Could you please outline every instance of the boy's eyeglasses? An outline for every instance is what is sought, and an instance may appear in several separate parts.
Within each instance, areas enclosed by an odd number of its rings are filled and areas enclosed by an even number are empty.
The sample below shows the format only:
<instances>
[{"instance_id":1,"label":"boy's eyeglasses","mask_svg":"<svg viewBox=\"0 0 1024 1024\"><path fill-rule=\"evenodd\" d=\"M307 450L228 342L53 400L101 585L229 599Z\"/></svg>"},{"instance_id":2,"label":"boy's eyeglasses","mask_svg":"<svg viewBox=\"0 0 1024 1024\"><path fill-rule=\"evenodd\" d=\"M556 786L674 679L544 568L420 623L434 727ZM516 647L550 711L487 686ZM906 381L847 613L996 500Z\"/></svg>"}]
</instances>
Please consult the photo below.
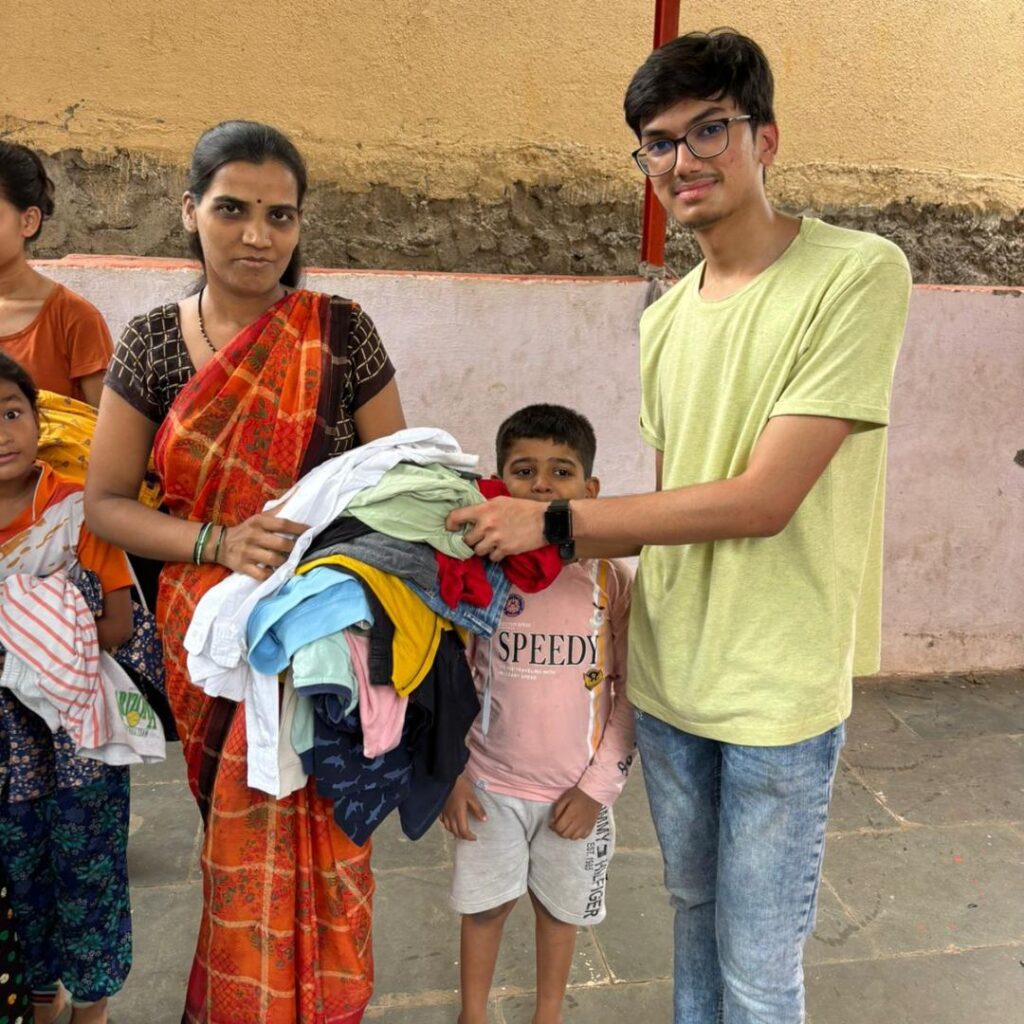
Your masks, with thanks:
<instances>
[{"instance_id":1,"label":"boy's eyeglasses","mask_svg":"<svg viewBox=\"0 0 1024 1024\"><path fill-rule=\"evenodd\" d=\"M639 169L648 177L661 175L673 170L677 161L678 147L681 142L695 158L705 160L718 156L729 147L729 125L734 122L752 120L752 115L740 115L731 117L706 121L693 126L682 137L675 139L658 139L641 146L631 154Z\"/></svg>"}]
</instances>

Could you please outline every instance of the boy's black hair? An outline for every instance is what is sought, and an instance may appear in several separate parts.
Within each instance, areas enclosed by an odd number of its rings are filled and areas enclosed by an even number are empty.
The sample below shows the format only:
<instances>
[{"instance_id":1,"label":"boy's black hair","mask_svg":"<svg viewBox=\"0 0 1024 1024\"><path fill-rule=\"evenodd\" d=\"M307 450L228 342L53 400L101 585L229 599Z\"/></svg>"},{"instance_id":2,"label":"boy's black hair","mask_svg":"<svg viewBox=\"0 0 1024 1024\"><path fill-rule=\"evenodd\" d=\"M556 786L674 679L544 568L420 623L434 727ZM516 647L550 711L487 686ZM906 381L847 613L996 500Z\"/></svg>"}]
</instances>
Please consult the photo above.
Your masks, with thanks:
<instances>
[{"instance_id":1,"label":"boy's black hair","mask_svg":"<svg viewBox=\"0 0 1024 1024\"><path fill-rule=\"evenodd\" d=\"M581 462L586 478L592 477L596 451L596 439L592 425L586 417L563 406L548 404L535 404L523 408L506 418L499 428L496 439L496 451L497 473L501 474L510 449L517 440L528 439L549 440L572 449Z\"/></svg>"},{"instance_id":2,"label":"boy's black hair","mask_svg":"<svg viewBox=\"0 0 1024 1024\"><path fill-rule=\"evenodd\" d=\"M33 207L40 209L40 223L35 233L26 240L26 245L38 238L44 221L51 217L54 211L54 186L37 154L26 146L0 140L0 195L22 213Z\"/></svg>"},{"instance_id":3,"label":"boy's black hair","mask_svg":"<svg viewBox=\"0 0 1024 1024\"><path fill-rule=\"evenodd\" d=\"M30 374L17 362L4 353L0 353L0 381L6 381L12 383L20 389L29 403L34 414L38 413L38 390Z\"/></svg>"},{"instance_id":4,"label":"boy's black hair","mask_svg":"<svg viewBox=\"0 0 1024 1024\"><path fill-rule=\"evenodd\" d=\"M663 110L684 99L731 99L740 111L751 116L751 129L756 131L757 125L775 124L773 105L774 81L768 60L760 46L751 39L730 28L716 28L708 32L689 32L654 50L635 73L626 91L624 102L625 119L639 139L643 125Z\"/></svg>"}]
</instances>

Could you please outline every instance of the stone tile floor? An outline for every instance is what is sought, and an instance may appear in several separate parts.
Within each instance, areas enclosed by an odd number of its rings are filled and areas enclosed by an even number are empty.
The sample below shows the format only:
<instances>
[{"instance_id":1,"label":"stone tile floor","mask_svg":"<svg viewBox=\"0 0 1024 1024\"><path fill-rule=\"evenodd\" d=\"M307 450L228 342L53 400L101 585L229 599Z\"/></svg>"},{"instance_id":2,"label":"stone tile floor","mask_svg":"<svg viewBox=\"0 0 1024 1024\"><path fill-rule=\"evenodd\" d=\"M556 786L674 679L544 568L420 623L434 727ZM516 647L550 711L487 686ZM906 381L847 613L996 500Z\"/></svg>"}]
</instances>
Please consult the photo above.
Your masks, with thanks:
<instances>
[{"instance_id":1,"label":"stone tile floor","mask_svg":"<svg viewBox=\"0 0 1024 1024\"><path fill-rule=\"evenodd\" d=\"M816 932L807 949L808 1017L811 1024L1004 1024L1024 1023L1024 673L999 675L882 679L859 684L836 787ZM198 824L176 746L169 763L134 773L131 861L135 931L135 969L111 1009L112 1024L178 1024L194 940L200 894L197 866ZM616 808L619 845L611 876L608 920L597 929L580 933L565 1016L568 1023L611 1024L627 1018L637 1024L670 1021L671 915L661 883L661 864L639 771ZM390 821L377 836L374 858L378 883L375 923L378 992L366 1019L386 1024L454 1024L457 1015L458 923L446 906L452 841L438 826L418 843L409 843ZM529 1024L532 1006L533 965L531 913L521 905L511 919L494 983L494 1024Z\"/></svg>"}]
</instances>

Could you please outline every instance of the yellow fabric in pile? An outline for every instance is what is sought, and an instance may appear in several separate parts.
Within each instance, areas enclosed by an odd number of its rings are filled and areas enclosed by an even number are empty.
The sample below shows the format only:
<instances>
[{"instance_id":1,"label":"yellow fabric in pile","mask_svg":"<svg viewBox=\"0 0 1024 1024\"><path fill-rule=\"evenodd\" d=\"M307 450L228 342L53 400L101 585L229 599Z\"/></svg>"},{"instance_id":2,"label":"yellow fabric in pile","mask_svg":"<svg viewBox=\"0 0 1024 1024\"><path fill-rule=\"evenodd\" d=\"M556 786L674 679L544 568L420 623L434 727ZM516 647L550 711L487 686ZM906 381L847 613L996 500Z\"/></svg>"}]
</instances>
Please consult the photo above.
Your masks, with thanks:
<instances>
[{"instance_id":1,"label":"yellow fabric in pile","mask_svg":"<svg viewBox=\"0 0 1024 1024\"><path fill-rule=\"evenodd\" d=\"M392 649L393 661L393 683L399 696L407 696L419 686L433 665L443 630L451 628L450 623L434 612L398 578L344 555L333 555L315 559L301 565L295 570L299 575L321 566L336 566L349 571L371 589L395 627Z\"/></svg>"}]
</instances>

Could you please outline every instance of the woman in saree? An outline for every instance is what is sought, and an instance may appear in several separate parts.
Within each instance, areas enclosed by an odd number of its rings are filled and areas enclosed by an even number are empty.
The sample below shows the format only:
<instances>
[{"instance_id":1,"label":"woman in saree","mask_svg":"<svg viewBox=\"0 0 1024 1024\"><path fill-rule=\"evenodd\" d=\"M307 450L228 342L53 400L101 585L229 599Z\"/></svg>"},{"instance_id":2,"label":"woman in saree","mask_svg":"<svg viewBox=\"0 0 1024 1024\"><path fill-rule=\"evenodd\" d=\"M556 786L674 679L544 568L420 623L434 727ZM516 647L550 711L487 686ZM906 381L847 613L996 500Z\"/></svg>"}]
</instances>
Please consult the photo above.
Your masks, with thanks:
<instances>
[{"instance_id":1,"label":"woman in saree","mask_svg":"<svg viewBox=\"0 0 1024 1024\"><path fill-rule=\"evenodd\" d=\"M261 510L319 462L405 426L392 366L371 321L353 302L300 289L299 234L307 171L294 145L277 130L254 122L225 122L205 132L194 150L181 216L206 273L198 293L132 320L120 340L105 385L87 484L86 515L95 533L138 554L165 562L159 585L158 616L165 649L168 691L187 764L188 779L206 825L202 852L203 910L183 1021L189 1024L349 1024L359 1021L372 992L370 848L353 845L333 821L331 804L316 795L312 784L281 800L247 787L245 717L239 704L208 696L189 681L183 638L200 597L232 571L264 580L284 559L304 527ZM146 508L135 500L151 448L169 516Z\"/></svg>"}]
</instances>

